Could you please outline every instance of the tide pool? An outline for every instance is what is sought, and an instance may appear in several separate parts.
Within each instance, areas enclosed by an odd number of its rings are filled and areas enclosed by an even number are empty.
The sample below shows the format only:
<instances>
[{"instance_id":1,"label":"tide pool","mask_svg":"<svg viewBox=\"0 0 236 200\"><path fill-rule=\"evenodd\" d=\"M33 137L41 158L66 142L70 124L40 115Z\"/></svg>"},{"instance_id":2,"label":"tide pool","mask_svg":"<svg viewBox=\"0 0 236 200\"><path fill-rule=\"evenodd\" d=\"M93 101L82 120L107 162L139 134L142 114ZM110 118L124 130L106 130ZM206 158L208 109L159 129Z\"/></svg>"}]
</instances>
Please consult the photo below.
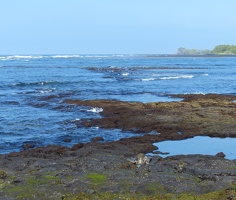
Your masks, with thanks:
<instances>
[{"instance_id":1,"label":"tide pool","mask_svg":"<svg viewBox=\"0 0 236 200\"><path fill-rule=\"evenodd\" d=\"M236 138L213 138L205 136L196 136L196 137L184 140L172 141L166 141L155 143L153 144L159 148L157 151L164 153L169 153L167 154L161 154L162 158L163 157L178 155L200 154L207 155L215 155L220 152L222 152L227 156L224 158L232 160L236 158Z\"/></svg>"}]
</instances>

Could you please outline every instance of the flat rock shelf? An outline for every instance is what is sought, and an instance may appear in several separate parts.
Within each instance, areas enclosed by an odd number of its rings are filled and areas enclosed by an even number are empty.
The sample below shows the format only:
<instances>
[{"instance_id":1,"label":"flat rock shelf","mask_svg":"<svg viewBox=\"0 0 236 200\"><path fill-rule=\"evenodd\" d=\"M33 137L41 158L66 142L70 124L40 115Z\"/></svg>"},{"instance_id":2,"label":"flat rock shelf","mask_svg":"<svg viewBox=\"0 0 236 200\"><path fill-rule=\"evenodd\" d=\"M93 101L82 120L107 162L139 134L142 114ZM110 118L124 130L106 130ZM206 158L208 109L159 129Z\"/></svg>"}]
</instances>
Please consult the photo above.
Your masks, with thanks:
<instances>
[{"instance_id":1,"label":"flat rock shelf","mask_svg":"<svg viewBox=\"0 0 236 200\"><path fill-rule=\"evenodd\" d=\"M163 157L159 156L152 156L150 162L139 167L135 163L129 162L130 158L134 157L141 153L147 154L158 149L152 143L170 140L181 140L201 136L206 136L223 138L236 136L236 111L235 96L210 94L208 95L178 95L174 97L183 98L182 102L161 102L151 103L127 102L104 100L83 101L79 100L66 100L65 103L93 107L102 108L101 118L80 120L80 126L97 126L111 129L116 128L135 132L137 136L130 138L125 138L112 142L106 142L96 141L85 144L80 143L75 145L71 148L53 145L31 149L0 156L0 193L1 199L87 199L91 198L110 199L123 199L127 198L134 199L144 198L187 199L188 195L195 196L199 199L233 199L236 194L236 160L229 160L219 155L179 155Z\"/></svg>"}]
</instances>

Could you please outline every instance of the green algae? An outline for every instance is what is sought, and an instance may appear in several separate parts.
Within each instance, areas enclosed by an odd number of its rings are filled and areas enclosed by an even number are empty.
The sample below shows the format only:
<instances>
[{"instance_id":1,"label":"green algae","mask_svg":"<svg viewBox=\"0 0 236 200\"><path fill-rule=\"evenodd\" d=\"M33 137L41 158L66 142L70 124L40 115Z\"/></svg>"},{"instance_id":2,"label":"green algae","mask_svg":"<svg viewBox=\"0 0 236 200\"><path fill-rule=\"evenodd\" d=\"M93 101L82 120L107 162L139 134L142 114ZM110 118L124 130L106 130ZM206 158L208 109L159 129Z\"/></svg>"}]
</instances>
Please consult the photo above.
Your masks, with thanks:
<instances>
[{"instance_id":1,"label":"green algae","mask_svg":"<svg viewBox=\"0 0 236 200\"><path fill-rule=\"evenodd\" d=\"M92 184L97 185L102 185L107 180L107 176L103 174L95 173L90 173L88 174L84 177L90 180Z\"/></svg>"},{"instance_id":2,"label":"green algae","mask_svg":"<svg viewBox=\"0 0 236 200\"><path fill-rule=\"evenodd\" d=\"M145 183L144 188L143 186L143 190L145 190L145 193L148 194L152 195L159 194L165 194L167 193L163 186L160 182L148 182L150 183Z\"/></svg>"},{"instance_id":3,"label":"green algae","mask_svg":"<svg viewBox=\"0 0 236 200\"><path fill-rule=\"evenodd\" d=\"M5 171L1 170L0 171L0 179L5 179L7 177L7 173Z\"/></svg>"},{"instance_id":4,"label":"green algae","mask_svg":"<svg viewBox=\"0 0 236 200\"><path fill-rule=\"evenodd\" d=\"M126 200L219 200L234 199L236 196L236 187L232 186L231 188L223 189L218 191L206 193L204 194L191 194L187 193L175 194L171 193L163 194L158 194L150 196L142 196L132 193L123 194L119 194L109 193L110 192L91 194L81 193L74 196L71 196L67 198L64 199L69 200L87 200L96 199L111 200L115 199Z\"/></svg>"},{"instance_id":5,"label":"green algae","mask_svg":"<svg viewBox=\"0 0 236 200\"><path fill-rule=\"evenodd\" d=\"M26 185L42 185L57 184L61 184L61 180L57 177L50 175L44 175L40 178L33 177L29 177L26 183L28 184Z\"/></svg>"},{"instance_id":6,"label":"green algae","mask_svg":"<svg viewBox=\"0 0 236 200\"><path fill-rule=\"evenodd\" d=\"M18 199L34 199L37 197L43 197L43 199L48 199L45 190L57 189L52 186L55 186L59 184L62 184L62 182L59 178L52 175L51 175L46 174L39 177L28 175L25 178L25 185L16 185L14 184L8 185L2 188L2 190L6 196L10 196L15 197Z\"/></svg>"},{"instance_id":7,"label":"green algae","mask_svg":"<svg viewBox=\"0 0 236 200\"><path fill-rule=\"evenodd\" d=\"M186 193L176 194L167 192L160 182L152 182L144 184L140 187L139 186L140 191L136 191L129 190L134 186L131 182L127 182L123 181L119 184L127 187L127 191L120 193L104 192L100 192L95 188L99 188L104 185L107 181L107 175L103 174L95 173L90 173L83 177L90 181L95 190L94 194L80 193L74 194L61 190L61 187L55 187L63 182L57 177L49 174L45 174L39 177L33 176L26 176L25 185L18 186L13 184L5 187L3 191L5 196L14 197L19 200L28 199L59 199L68 200L105 199L116 199L133 200L137 199L144 200L152 200L156 199L165 200L204 200L206 199L211 200L220 199L218 200L232 199L236 197L236 186L232 185L225 189L213 192L202 194ZM57 194L57 196L53 195Z\"/></svg>"}]
</instances>

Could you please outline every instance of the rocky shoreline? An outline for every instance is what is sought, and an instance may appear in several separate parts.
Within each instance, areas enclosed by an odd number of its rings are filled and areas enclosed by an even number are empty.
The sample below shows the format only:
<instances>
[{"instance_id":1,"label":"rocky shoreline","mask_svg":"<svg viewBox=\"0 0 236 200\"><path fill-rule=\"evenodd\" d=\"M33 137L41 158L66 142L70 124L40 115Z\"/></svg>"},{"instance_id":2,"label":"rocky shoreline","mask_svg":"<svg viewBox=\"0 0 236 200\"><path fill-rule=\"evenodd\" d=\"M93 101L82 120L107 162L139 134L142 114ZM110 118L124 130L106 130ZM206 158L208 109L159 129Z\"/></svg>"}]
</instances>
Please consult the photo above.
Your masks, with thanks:
<instances>
[{"instance_id":1,"label":"rocky shoreline","mask_svg":"<svg viewBox=\"0 0 236 200\"><path fill-rule=\"evenodd\" d=\"M207 199L216 199L214 195L219 195L224 199L236 199L236 160L226 160L222 153L215 156L201 155L182 155L163 158L159 156L152 156L149 164L143 163L139 168L135 162L129 161L141 152L145 154L157 149L152 143L167 140L180 140L201 135L215 137L236 137L236 96L208 94L210 95L174 95L184 99L180 102L161 102L151 103L127 102L104 100L83 101L79 100L67 100L65 103L102 108L101 114L102 118L81 120L79 126L98 126L104 128L118 128L136 132L138 136L131 138L126 138L113 142L102 142L96 141L85 144L76 144L72 148L55 146L40 147L0 156L0 193L1 199L99 199L124 199L128 197L132 199L155 197L169 199L177 198L182 199L183 195L198 195L198 198L206 199L204 195L209 195ZM139 133L146 133L140 136Z\"/></svg>"}]
</instances>

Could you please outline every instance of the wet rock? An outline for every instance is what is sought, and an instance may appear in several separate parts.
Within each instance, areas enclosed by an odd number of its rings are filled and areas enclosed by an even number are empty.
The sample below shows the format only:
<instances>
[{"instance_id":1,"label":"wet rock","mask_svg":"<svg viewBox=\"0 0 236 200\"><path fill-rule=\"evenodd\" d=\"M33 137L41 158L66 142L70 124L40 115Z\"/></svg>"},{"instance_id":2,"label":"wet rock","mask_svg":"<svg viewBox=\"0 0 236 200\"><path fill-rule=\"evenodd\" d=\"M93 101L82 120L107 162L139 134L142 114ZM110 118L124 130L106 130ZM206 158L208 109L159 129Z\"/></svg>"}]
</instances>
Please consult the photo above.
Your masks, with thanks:
<instances>
[{"instance_id":1,"label":"wet rock","mask_svg":"<svg viewBox=\"0 0 236 200\"><path fill-rule=\"evenodd\" d=\"M95 137L90 140L94 142L100 141L104 141L104 138L102 137Z\"/></svg>"},{"instance_id":2,"label":"wet rock","mask_svg":"<svg viewBox=\"0 0 236 200\"><path fill-rule=\"evenodd\" d=\"M65 137L64 142L68 143L72 141L71 140L70 138L66 138Z\"/></svg>"},{"instance_id":3,"label":"wet rock","mask_svg":"<svg viewBox=\"0 0 236 200\"><path fill-rule=\"evenodd\" d=\"M107 192L122 194L135 194L137 198L146 195L165 194L169 193L178 195L182 193L187 194L201 194L223 190L227 192L227 196L221 199L231 198L231 192L235 193L236 175L236 160L222 159L221 152L218 156L196 155L181 155L162 158L158 156L152 156L151 162L145 158L146 154L158 149L151 143L169 140L180 140L193 137L197 135L203 135L223 137L236 136L236 104L232 102L236 97L220 95L186 95L180 97L185 99L180 102L157 102L144 104L140 103L103 100L81 101L68 100L67 103L103 108L102 118L96 119L89 119L89 124L93 126L97 125L104 128L120 128L124 130L131 130L137 133L150 133L154 130L162 134L152 134L140 135L130 138L126 138L113 142L91 142L86 144L78 143L71 148L52 145L36 148L0 156L0 165L2 173L0 196L6 199L16 199L20 197L30 199L46 199L44 198L57 199L68 194L72 199L74 195L87 193L92 199L95 195ZM139 163L143 167L136 168ZM130 163L127 158L132 158ZM176 134L181 130L182 134ZM144 153L137 156L140 152ZM3 185L7 183L12 185Z\"/></svg>"},{"instance_id":4,"label":"wet rock","mask_svg":"<svg viewBox=\"0 0 236 200\"><path fill-rule=\"evenodd\" d=\"M36 146L30 143L26 143L22 145L22 147L24 150L31 149L35 147Z\"/></svg>"},{"instance_id":5,"label":"wet rock","mask_svg":"<svg viewBox=\"0 0 236 200\"><path fill-rule=\"evenodd\" d=\"M236 99L236 96L225 95L209 94L207 95L176 95L173 97L183 98L182 102L155 102L149 103L129 102L106 100L88 100L84 101L80 100L67 100L66 103L71 104L76 104L82 106L98 107L104 109L100 114L102 118L83 120L83 124L86 126L98 126L104 128L119 128L128 131L135 131L137 133L149 133L149 137L145 138L151 140L184 139L199 135L219 137L236 137L236 104L232 101Z\"/></svg>"},{"instance_id":6,"label":"wet rock","mask_svg":"<svg viewBox=\"0 0 236 200\"><path fill-rule=\"evenodd\" d=\"M75 144L71 149L73 151L77 150L85 146L84 145L83 143L77 143L79 144Z\"/></svg>"}]
</instances>

